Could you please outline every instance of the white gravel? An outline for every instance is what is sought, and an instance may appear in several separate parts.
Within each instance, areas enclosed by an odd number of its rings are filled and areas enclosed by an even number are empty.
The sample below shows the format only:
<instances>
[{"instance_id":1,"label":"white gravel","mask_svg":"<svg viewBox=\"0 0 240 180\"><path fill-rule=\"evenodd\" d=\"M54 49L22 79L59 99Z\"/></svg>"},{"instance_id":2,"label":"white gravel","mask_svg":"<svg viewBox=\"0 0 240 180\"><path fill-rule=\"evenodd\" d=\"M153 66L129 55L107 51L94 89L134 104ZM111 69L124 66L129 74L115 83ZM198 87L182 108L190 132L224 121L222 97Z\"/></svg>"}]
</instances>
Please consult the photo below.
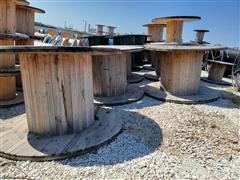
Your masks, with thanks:
<instances>
[{"instance_id":1,"label":"white gravel","mask_svg":"<svg viewBox=\"0 0 240 180\"><path fill-rule=\"evenodd\" d=\"M111 143L100 148L97 152L74 158L60 161L44 162L40 163L36 162L15 162L4 159L0 159L0 179L8 178L39 179L236 179L240 179L240 147L239 143L240 129L240 107L233 103L231 97L228 96L215 102L201 105L182 105L170 103L164 103L145 96L141 101L131 104L114 107L114 111L119 112L124 119L124 123L123 132ZM24 106L19 106L6 110L0 110L0 120L6 120L24 112ZM229 89L215 86L214 87L225 91ZM140 84L146 84L148 80ZM240 96L237 92L236 96Z\"/></svg>"}]
</instances>

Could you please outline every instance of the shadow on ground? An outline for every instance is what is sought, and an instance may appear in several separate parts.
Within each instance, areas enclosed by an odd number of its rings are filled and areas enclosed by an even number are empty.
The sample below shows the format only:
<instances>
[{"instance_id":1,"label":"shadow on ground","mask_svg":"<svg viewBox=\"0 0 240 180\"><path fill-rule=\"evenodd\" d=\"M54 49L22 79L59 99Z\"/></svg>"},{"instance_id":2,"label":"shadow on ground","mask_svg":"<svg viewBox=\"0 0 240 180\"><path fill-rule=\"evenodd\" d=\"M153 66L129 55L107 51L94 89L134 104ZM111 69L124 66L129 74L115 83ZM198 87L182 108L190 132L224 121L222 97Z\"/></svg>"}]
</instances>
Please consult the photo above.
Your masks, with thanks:
<instances>
[{"instance_id":1,"label":"shadow on ground","mask_svg":"<svg viewBox=\"0 0 240 180\"><path fill-rule=\"evenodd\" d=\"M22 105L18 105L10 108L0 108L0 121L3 120L5 120L10 119L23 114L25 113L25 106L24 104L20 104Z\"/></svg>"},{"instance_id":2,"label":"shadow on ground","mask_svg":"<svg viewBox=\"0 0 240 180\"><path fill-rule=\"evenodd\" d=\"M114 141L109 144L104 146L99 149L94 153L89 154L70 159L62 160L57 162L61 164L75 167L82 166L98 166L113 165L121 163L143 157L150 154L154 152L161 146L163 139L162 129L159 126L155 121L147 117L134 112L122 111L121 114L124 120L123 124L123 130Z\"/></svg>"}]
</instances>

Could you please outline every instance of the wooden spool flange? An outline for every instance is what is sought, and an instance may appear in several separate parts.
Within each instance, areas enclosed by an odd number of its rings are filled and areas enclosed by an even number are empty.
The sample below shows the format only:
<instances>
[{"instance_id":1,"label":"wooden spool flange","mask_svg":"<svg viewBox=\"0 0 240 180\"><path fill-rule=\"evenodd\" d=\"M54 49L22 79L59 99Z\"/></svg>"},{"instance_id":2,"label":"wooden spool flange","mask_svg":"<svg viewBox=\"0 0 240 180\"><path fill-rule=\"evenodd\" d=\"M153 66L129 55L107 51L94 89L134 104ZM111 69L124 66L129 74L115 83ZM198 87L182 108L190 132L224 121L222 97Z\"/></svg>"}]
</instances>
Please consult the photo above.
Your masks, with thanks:
<instances>
[{"instance_id":1,"label":"wooden spool flange","mask_svg":"<svg viewBox=\"0 0 240 180\"><path fill-rule=\"evenodd\" d=\"M144 76L145 78L151 81L160 81L160 76L159 76L154 72L147 72L149 73L145 73Z\"/></svg>"},{"instance_id":2,"label":"wooden spool flange","mask_svg":"<svg viewBox=\"0 0 240 180\"><path fill-rule=\"evenodd\" d=\"M166 26L166 24L161 24L154 23L150 24L146 24L142 26L147 27L148 27L148 36L147 41L150 42L161 42L163 39L163 31Z\"/></svg>"},{"instance_id":3,"label":"wooden spool flange","mask_svg":"<svg viewBox=\"0 0 240 180\"><path fill-rule=\"evenodd\" d=\"M142 50L142 47L128 46L93 46L96 47L101 47L106 49L110 48L115 47L121 51L117 54L112 53L112 52L106 55L101 55L93 56L93 79L94 95L96 100L96 104L112 105L123 104L123 98L125 103L133 102L140 99L143 95L141 89L140 91L142 95L139 98L139 94L133 98L133 94L137 91L136 90L135 86L127 86L127 81L128 73L131 74L127 63L128 60L128 63L131 55L131 52L136 51ZM132 102L131 98L134 99Z\"/></svg>"},{"instance_id":4,"label":"wooden spool flange","mask_svg":"<svg viewBox=\"0 0 240 180\"><path fill-rule=\"evenodd\" d=\"M225 49L221 46L203 46L171 45L146 45L145 48L149 50L157 50L156 56L157 56L156 60L159 62L160 66L161 83L166 92L174 95L183 96L197 94L200 86L200 80L202 60L203 56L203 52L207 50L220 49Z\"/></svg>"},{"instance_id":5,"label":"wooden spool flange","mask_svg":"<svg viewBox=\"0 0 240 180\"><path fill-rule=\"evenodd\" d=\"M220 96L219 92L215 90L211 89L207 87L201 86L200 87L197 94L187 95L181 96L183 95L174 95L165 91L161 83L159 82L153 82L155 83L148 84L145 88L145 94L146 94L151 97L157 99L161 101L174 103L179 104L200 104L207 103L218 100Z\"/></svg>"},{"instance_id":6,"label":"wooden spool flange","mask_svg":"<svg viewBox=\"0 0 240 180\"><path fill-rule=\"evenodd\" d=\"M78 133L60 136L41 136L31 133L28 129L28 125L26 115L22 115L15 117L8 121L0 122L1 128L0 138L1 140L0 152L0 156L11 160L36 161L46 161L63 159L85 154L87 153L96 151L99 147L112 141L120 132L122 128L122 120L119 114L109 110L103 109L97 109L95 116L96 118L91 126L80 133Z\"/></svg>"},{"instance_id":7,"label":"wooden spool flange","mask_svg":"<svg viewBox=\"0 0 240 180\"><path fill-rule=\"evenodd\" d=\"M165 17L157 18L153 19L152 22L159 23L166 23L167 25L167 30L166 43L182 43L182 39L183 23L185 22L196 21L201 19L200 17L196 16L168 16L170 17Z\"/></svg>"}]
</instances>

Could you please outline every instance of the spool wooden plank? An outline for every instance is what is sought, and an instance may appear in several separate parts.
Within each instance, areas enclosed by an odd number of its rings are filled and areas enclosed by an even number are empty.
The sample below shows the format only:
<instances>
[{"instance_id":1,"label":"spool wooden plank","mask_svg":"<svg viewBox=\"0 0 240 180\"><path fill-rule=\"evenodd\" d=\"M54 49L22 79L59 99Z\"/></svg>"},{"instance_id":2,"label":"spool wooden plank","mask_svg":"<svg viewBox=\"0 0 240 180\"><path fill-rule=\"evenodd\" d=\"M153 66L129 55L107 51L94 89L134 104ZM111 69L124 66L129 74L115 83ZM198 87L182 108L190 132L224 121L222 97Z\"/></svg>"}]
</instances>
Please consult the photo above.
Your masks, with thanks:
<instances>
[{"instance_id":1,"label":"spool wooden plank","mask_svg":"<svg viewBox=\"0 0 240 180\"><path fill-rule=\"evenodd\" d=\"M45 161L61 159L70 158L76 156L85 154L90 152L95 151L100 147L112 141L120 132L122 128L122 120L120 115L109 110L102 109L98 109L96 113L96 119L91 127L87 129L80 133L66 135L58 137L56 136L41 136L33 134L28 131L27 121L25 115L18 116L8 121L1 122L1 132L0 137L2 141L2 146L0 146L0 156L6 158L13 160Z\"/></svg>"},{"instance_id":2,"label":"spool wooden plank","mask_svg":"<svg viewBox=\"0 0 240 180\"><path fill-rule=\"evenodd\" d=\"M127 104L135 102L140 100L144 95L144 89L139 87L131 84L127 86L125 92L122 94L118 96L102 97L95 97L94 100L94 104L100 106L113 106Z\"/></svg>"}]
</instances>

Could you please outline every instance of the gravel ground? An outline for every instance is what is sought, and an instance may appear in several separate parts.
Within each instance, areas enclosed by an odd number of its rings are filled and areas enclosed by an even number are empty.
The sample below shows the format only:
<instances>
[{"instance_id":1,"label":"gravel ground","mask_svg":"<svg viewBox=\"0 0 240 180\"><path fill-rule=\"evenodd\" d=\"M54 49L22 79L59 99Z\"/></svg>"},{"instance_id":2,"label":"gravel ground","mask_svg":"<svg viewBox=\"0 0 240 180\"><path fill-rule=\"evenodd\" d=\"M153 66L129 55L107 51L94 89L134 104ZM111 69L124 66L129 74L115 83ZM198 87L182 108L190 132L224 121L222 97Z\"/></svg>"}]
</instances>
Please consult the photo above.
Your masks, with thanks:
<instances>
[{"instance_id":1,"label":"gravel ground","mask_svg":"<svg viewBox=\"0 0 240 180\"><path fill-rule=\"evenodd\" d=\"M217 101L208 104L198 105L182 105L170 103L164 103L145 96L141 101L126 105L114 107L114 111L119 112L124 120L123 132L111 143L100 148L97 152L74 158L65 160L39 163L35 162L15 162L4 159L0 159L0 179L10 178L29 179L240 179L240 147L239 143L240 127L240 113L239 104L234 104L236 98L239 98L240 93L233 94L228 87L221 87L211 85L211 87L221 90L223 97ZM0 120L7 120L17 115L24 113L24 106L19 106L6 110L0 110ZM150 81L144 81L138 85L144 85Z\"/></svg>"}]
</instances>

